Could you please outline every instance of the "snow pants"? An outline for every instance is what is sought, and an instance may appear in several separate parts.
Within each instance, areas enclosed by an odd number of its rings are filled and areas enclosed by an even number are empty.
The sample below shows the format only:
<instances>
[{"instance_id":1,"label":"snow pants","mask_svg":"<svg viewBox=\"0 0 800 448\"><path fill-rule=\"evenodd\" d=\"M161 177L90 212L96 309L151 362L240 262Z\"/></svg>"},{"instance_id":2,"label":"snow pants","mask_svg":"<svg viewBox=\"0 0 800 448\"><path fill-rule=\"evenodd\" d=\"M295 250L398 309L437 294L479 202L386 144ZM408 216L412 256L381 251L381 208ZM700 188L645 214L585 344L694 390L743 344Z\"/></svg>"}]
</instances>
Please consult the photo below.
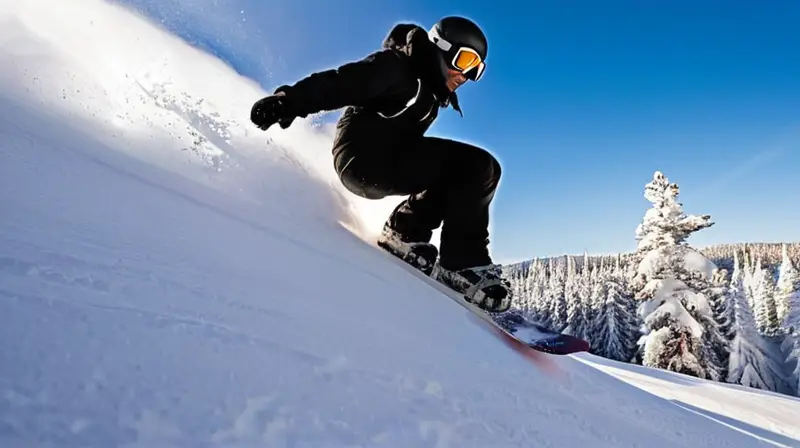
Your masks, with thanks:
<instances>
[{"instance_id":1,"label":"snow pants","mask_svg":"<svg viewBox=\"0 0 800 448\"><path fill-rule=\"evenodd\" d=\"M404 240L429 242L433 231L441 225L440 264L447 269L459 269L490 264L491 260L488 251L489 208L500 180L501 168L495 157L484 149L462 142L441 138L423 136L402 144L368 148L354 145L334 153L334 165L341 181L348 190L364 198L375 199L400 195L409 197L397 205L385 224L401 234Z\"/></svg>"}]
</instances>

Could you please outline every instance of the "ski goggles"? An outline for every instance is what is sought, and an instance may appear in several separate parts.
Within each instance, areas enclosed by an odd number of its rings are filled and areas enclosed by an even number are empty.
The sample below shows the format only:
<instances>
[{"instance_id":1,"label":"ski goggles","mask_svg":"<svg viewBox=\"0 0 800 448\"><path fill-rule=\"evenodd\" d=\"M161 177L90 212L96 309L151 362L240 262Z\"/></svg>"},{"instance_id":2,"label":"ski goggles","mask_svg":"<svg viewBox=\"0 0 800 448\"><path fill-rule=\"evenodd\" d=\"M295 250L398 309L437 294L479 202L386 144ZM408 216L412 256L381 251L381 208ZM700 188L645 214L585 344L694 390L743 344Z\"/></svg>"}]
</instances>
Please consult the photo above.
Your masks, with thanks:
<instances>
[{"instance_id":1,"label":"ski goggles","mask_svg":"<svg viewBox=\"0 0 800 448\"><path fill-rule=\"evenodd\" d=\"M444 51L447 56L449 66L454 69L462 72L466 78L477 82L483 76L486 66L480 55L473 49L465 46L454 48L452 44L443 38L432 28L429 32L429 39L436 44L438 48Z\"/></svg>"}]
</instances>

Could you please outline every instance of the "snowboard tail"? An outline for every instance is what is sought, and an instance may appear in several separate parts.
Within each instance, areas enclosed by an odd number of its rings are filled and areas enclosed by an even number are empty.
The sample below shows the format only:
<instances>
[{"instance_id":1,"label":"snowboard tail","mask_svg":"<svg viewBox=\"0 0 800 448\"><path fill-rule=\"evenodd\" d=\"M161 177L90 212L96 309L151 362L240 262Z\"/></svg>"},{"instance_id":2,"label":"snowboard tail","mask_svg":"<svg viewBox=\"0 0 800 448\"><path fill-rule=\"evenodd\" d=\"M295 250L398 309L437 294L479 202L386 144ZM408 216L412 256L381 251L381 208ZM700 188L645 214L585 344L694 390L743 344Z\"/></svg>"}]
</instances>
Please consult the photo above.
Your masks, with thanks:
<instances>
[{"instance_id":1,"label":"snowboard tail","mask_svg":"<svg viewBox=\"0 0 800 448\"><path fill-rule=\"evenodd\" d=\"M564 355L579 352L588 352L590 348L590 344L586 340L570 335L553 331L535 322L530 321L520 314L514 311L510 311L504 314L492 316L493 321L504 329L512 334L512 336L534 349L551 354Z\"/></svg>"}]
</instances>

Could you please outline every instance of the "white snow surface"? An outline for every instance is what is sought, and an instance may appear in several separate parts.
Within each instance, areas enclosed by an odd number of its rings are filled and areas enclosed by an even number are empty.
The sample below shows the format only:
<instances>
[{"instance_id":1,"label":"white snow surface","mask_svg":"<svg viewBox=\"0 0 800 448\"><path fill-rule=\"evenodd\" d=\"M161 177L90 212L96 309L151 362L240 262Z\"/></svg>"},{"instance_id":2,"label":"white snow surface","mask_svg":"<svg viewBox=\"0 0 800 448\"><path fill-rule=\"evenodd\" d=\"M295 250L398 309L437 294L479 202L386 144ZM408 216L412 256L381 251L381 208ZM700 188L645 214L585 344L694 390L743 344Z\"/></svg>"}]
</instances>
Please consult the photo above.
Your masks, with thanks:
<instances>
[{"instance_id":1,"label":"white snow surface","mask_svg":"<svg viewBox=\"0 0 800 448\"><path fill-rule=\"evenodd\" d=\"M585 363L643 390L657 395L677 406L695 413L711 422L721 424L773 446L800 447L800 425L787 423L792 419L796 421L798 398L729 384L708 381L663 370L656 370L637 365L624 364L598 357L579 356ZM754 446L758 446L758 442L750 442Z\"/></svg>"},{"instance_id":2,"label":"white snow surface","mask_svg":"<svg viewBox=\"0 0 800 448\"><path fill-rule=\"evenodd\" d=\"M0 407L0 447L88 446L445 447L715 447L800 446L800 400L608 361L588 354L554 358L562 372L548 376L473 324L464 310L343 227L342 222L366 237L393 204L357 201L331 181L328 131L301 120L288 131L257 132L246 121L251 103L265 92L221 63L120 8L97 0L19 2L3 1L0 16Z\"/></svg>"}]
</instances>

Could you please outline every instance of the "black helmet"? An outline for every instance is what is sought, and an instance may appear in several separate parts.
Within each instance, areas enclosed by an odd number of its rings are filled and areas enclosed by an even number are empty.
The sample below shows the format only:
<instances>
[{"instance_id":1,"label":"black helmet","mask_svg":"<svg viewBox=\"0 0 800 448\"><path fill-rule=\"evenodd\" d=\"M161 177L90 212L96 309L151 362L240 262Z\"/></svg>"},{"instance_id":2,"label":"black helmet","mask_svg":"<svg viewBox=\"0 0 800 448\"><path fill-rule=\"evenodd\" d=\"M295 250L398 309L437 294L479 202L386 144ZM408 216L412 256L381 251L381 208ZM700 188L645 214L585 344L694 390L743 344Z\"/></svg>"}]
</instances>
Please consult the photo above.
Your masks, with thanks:
<instances>
[{"instance_id":1,"label":"black helmet","mask_svg":"<svg viewBox=\"0 0 800 448\"><path fill-rule=\"evenodd\" d=\"M477 80L481 77L485 68L485 62L488 50L488 44L485 33L472 21L464 17L451 16L440 19L429 31L429 38L434 43L444 52L446 61L450 68L464 71L469 79ZM468 56L473 53L477 53L478 58ZM459 60L465 61L467 64L459 64Z\"/></svg>"}]
</instances>

